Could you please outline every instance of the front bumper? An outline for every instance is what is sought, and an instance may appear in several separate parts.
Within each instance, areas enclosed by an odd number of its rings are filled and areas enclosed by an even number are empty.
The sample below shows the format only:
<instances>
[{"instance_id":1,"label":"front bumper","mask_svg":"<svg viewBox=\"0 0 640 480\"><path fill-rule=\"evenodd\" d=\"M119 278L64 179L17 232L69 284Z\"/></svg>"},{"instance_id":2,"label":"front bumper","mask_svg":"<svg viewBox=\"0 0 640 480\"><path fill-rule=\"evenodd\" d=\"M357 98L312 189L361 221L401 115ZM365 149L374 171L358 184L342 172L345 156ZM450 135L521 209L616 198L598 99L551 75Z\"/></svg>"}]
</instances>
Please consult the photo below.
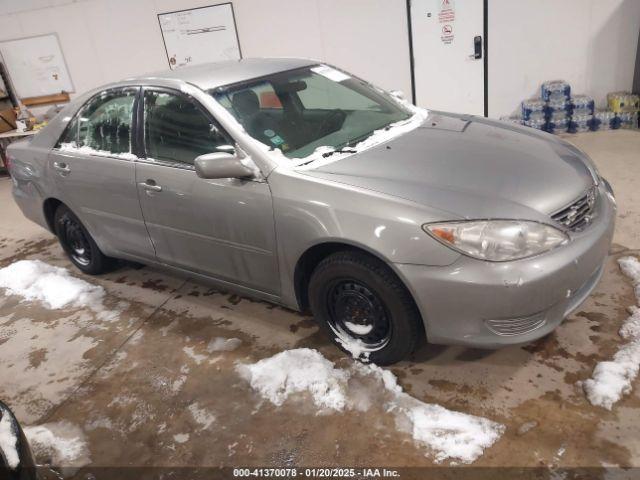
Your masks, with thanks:
<instances>
[{"instance_id":1,"label":"front bumper","mask_svg":"<svg viewBox=\"0 0 640 480\"><path fill-rule=\"evenodd\" d=\"M583 231L570 234L571 240L568 244L541 255L512 262L487 262L463 256L449 266L437 267L403 264L395 264L396 269L411 291L421 312L429 342L437 344L455 344L486 348L495 348L507 345L525 343L544 336L553 330L588 297L600 279L612 239L615 222L615 202L609 195L605 186L601 185L593 223Z\"/></svg>"}]
</instances>

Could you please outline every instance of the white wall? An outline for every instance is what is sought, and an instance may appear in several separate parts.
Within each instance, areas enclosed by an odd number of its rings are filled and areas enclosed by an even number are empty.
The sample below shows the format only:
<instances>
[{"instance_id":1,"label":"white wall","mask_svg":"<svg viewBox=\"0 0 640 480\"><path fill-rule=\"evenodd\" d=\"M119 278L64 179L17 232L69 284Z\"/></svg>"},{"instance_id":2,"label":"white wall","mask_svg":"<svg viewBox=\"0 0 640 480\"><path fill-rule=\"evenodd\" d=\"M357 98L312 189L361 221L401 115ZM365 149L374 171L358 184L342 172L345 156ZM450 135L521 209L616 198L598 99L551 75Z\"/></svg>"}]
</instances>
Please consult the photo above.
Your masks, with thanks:
<instances>
[{"instance_id":1,"label":"white wall","mask_svg":"<svg viewBox=\"0 0 640 480\"><path fill-rule=\"evenodd\" d=\"M562 78L570 82L574 92L591 94L602 104L608 91L631 88L640 20L640 0L489 0L489 115L496 118L517 111L521 100L536 94L543 80ZM303 56L334 63L387 89L402 89L407 95L411 92L406 11L406 0L233 0L241 48L244 56ZM76 90L81 92L102 84L129 76L166 69L168 65L156 14L164 12L217 3L210 0L0 0L0 40L53 32L58 33ZM464 8L464 2L483 0L457 0L456 8Z\"/></svg>"},{"instance_id":2,"label":"white wall","mask_svg":"<svg viewBox=\"0 0 640 480\"><path fill-rule=\"evenodd\" d=\"M538 94L541 83L546 80L563 79L569 82L574 93L583 93L593 96L601 107L605 106L607 92L618 90L631 90L640 23L640 0L489 0L489 115L496 118L517 111L521 100Z\"/></svg>"},{"instance_id":3,"label":"white wall","mask_svg":"<svg viewBox=\"0 0 640 480\"><path fill-rule=\"evenodd\" d=\"M410 91L408 39L404 0L233 0L241 48L244 57L267 56L297 56L317 59L335 64L384 88ZM105 83L134 75L169 69L156 13L222 3L208 0L0 0L0 40L57 32L77 93L82 92Z\"/></svg>"}]
</instances>

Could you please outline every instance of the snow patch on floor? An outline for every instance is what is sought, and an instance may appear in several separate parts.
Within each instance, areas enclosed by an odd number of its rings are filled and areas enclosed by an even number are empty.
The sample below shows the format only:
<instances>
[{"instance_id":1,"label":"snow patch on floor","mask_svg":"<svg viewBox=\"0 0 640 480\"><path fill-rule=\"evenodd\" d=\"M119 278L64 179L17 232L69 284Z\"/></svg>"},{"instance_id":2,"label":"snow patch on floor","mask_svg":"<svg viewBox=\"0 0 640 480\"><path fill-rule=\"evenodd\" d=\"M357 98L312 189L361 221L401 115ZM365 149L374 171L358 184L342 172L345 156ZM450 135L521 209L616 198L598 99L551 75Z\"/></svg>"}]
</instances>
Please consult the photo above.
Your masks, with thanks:
<instances>
[{"instance_id":1,"label":"snow patch on floor","mask_svg":"<svg viewBox=\"0 0 640 480\"><path fill-rule=\"evenodd\" d=\"M183 350L194 362L199 365L202 361L208 359L207 355L200 354L196 353L193 347L184 347Z\"/></svg>"},{"instance_id":2,"label":"snow patch on floor","mask_svg":"<svg viewBox=\"0 0 640 480\"><path fill-rule=\"evenodd\" d=\"M16 412L25 423L36 421L43 413L69 394L90 368L91 361L84 357L86 353L98 345L98 341L87 334L93 326L95 318L88 314L75 314L59 318L51 312L51 318L45 320L18 318L14 315L0 318L0 339L4 340L0 349L0 371L2 371L2 388L7 402L15 401L18 405ZM37 364L33 362L33 355L38 352L44 352L44 360ZM20 399L29 398L29 408L22 408Z\"/></svg>"},{"instance_id":3,"label":"snow patch on floor","mask_svg":"<svg viewBox=\"0 0 640 480\"><path fill-rule=\"evenodd\" d=\"M505 427L488 419L448 410L442 406L425 403L412 397L403 391L392 372L373 365L365 365L357 362L344 369L337 367L315 349L301 348L282 352L252 364L236 364L237 371L261 396L278 407L290 398L303 394L309 395L314 405L322 413L350 410L365 411L372 407L374 402L380 402L384 411L394 416L397 428L410 434L417 445L426 448L439 462L449 459L465 463L471 463L481 456L484 450L494 444L503 434Z\"/></svg>"},{"instance_id":4,"label":"snow patch on floor","mask_svg":"<svg viewBox=\"0 0 640 480\"><path fill-rule=\"evenodd\" d=\"M232 351L238 348L242 343L240 339L236 338L232 338L216 337L210 341L207 347L207 351L211 353L213 352L226 351Z\"/></svg>"},{"instance_id":5,"label":"snow patch on floor","mask_svg":"<svg viewBox=\"0 0 640 480\"><path fill-rule=\"evenodd\" d=\"M190 404L188 408L189 411L192 415L195 421L200 425L202 429L208 429L216 420L216 416L204 409L199 407L198 402Z\"/></svg>"},{"instance_id":6,"label":"snow patch on floor","mask_svg":"<svg viewBox=\"0 0 640 480\"><path fill-rule=\"evenodd\" d=\"M9 411L0 405L0 454L5 460L7 466L11 469L16 469L18 466L20 461L17 449L17 435L12 422Z\"/></svg>"},{"instance_id":7,"label":"snow patch on floor","mask_svg":"<svg viewBox=\"0 0 640 480\"><path fill-rule=\"evenodd\" d=\"M327 408L340 411L344 409L347 403L345 387L350 375L347 371L334 367L333 363L314 350L304 348L285 351L252 364L238 364L237 369L241 376L249 382L253 389L276 406L280 406L293 394L307 392L311 395L313 403L319 408Z\"/></svg>"},{"instance_id":8,"label":"snow patch on floor","mask_svg":"<svg viewBox=\"0 0 640 480\"><path fill-rule=\"evenodd\" d=\"M104 290L101 286L93 285L81 279L74 277L64 268L53 266L39 260L20 260L0 269L0 287L5 288L8 294L20 296L27 301L40 301L46 308L56 310L66 308L89 308L99 315L102 320L110 320L116 317L113 312L109 312L103 307Z\"/></svg>"},{"instance_id":9,"label":"snow patch on floor","mask_svg":"<svg viewBox=\"0 0 640 480\"><path fill-rule=\"evenodd\" d=\"M60 422L27 427L23 430L38 464L46 464L63 467L81 467L90 463L90 457L85 436L80 428L70 423L64 421Z\"/></svg>"},{"instance_id":10,"label":"snow patch on floor","mask_svg":"<svg viewBox=\"0 0 640 480\"><path fill-rule=\"evenodd\" d=\"M619 332L620 336L628 342L617 351L611 360L598 363L594 369L591 378L582 383L583 388L590 403L611 410L613 405L632 390L632 384L640 370L640 308L632 305L629 309L631 315L624 323ZM638 305L640 306L640 262L636 257L628 256L619 259L618 262L623 273L630 278L633 284Z\"/></svg>"},{"instance_id":11,"label":"snow patch on floor","mask_svg":"<svg viewBox=\"0 0 640 480\"><path fill-rule=\"evenodd\" d=\"M189 439L189 434L187 433L181 433L173 436L174 441L177 443L181 444L186 443Z\"/></svg>"}]
</instances>

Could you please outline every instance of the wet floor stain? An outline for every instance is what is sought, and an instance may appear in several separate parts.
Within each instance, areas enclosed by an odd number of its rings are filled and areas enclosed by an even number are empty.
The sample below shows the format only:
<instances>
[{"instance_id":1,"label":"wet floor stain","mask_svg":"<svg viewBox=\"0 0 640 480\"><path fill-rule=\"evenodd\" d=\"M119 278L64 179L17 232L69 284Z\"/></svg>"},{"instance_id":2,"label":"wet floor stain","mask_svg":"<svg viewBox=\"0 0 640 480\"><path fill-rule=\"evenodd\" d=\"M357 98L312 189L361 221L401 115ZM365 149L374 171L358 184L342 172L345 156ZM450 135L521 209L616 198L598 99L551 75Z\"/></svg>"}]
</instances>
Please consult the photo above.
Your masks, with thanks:
<instances>
[{"instance_id":1,"label":"wet floor stain","mask_svg":"<svg viewBox=\"0 0 640 480\"><path fill-rule=\"evenodd\" d=\"M81 426L88 439L93 465L336 465L433 465L433 459L375 409L357 413L320 415L303 402L274 407L261 401L237 373L236 364L256 361L288 348L313 347L338 364L352 361L333 345L311 317L276 306L189 282L147 268L135 269L124 265L110 275L94 279L107 289L107 306L120 312L113 324L99 324L85 311L55 313L5 297L0 305L0 365L4 376L20 369L33 371L38 384L26 382L16 374L13 383L0 382L0 394L17 406L18 413L31 421L68 421ZM611 356L619 342L617 332L634 295L616 268L613 256L601 284L588 301L552 334L528 345L495 351L425 345L408 360L390 368L405 391L419 399L464 412L487 417L508 426L503 438L475 462L479 466L507 465L556 467L565 465L636 465L640 463L639 422L629 421L640 412L640 401L635 392L619 402L624 419L587 403L579 383L589 377L595 363ZM47 257L56 264L71 266L49 242L25 244L21 255ZM241 343L235 350L223 352L212 350L212 340L237 338Z\"/></svg>"}]
</instances>

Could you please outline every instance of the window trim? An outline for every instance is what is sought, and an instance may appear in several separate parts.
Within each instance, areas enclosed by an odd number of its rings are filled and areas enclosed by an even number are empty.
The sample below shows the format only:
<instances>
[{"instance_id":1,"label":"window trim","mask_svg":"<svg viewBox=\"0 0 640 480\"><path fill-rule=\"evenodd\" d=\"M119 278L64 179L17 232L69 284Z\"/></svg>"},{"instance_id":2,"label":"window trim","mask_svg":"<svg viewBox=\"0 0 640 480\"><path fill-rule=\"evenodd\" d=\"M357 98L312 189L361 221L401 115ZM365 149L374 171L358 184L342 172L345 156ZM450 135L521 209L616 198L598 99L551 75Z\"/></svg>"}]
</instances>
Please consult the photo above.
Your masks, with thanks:
<instances>
[{"instance_id":1,"label":"window trim","mask_svg":"<svg viewBox=\"0 0 640 480\"><path fill-rule=\"evenodd\" d=\"M158 159L149 156L146 148L145 135L144 96L147 91L165 93L171 94L185 99L193 103L201 112L219 131L228 141L229 145L237 145L236 140L223 128L221 124L211 112L196 98L180 90L171 87L146 85L141 87L139 94L136 113L136 123L137 127L136 136L136 150L137 162L187 170L195 171L195 165L184 162Z\"/></svg>"},{"instance_id":2,"label":"window trim","mask_svg":"<svg viewBox=\"0 0 640 480\"><path fill-rule=\"evenodd\" d=\"M61 133L52 150L63 153L73 153L72 151L62 150L60 144L69 131L70 127L78 118L86 107L95 99L99 96L105 93L122 91L127 90L136 90L134 97L134 101L132 109L131 122L131 147L129 152L137 156L137 141L136 137L137 125L137 115L139 98L142 87L139 85L121 85L108 88L102 89L90 97L78 108ZM78 152L92 157L109 158L124 161L134 161L133 159L129 159L113 155L101 154ZM75 139L77 146L78 140L80 123L76 123L77 129Z\"/></svg>"}]
</instances>

